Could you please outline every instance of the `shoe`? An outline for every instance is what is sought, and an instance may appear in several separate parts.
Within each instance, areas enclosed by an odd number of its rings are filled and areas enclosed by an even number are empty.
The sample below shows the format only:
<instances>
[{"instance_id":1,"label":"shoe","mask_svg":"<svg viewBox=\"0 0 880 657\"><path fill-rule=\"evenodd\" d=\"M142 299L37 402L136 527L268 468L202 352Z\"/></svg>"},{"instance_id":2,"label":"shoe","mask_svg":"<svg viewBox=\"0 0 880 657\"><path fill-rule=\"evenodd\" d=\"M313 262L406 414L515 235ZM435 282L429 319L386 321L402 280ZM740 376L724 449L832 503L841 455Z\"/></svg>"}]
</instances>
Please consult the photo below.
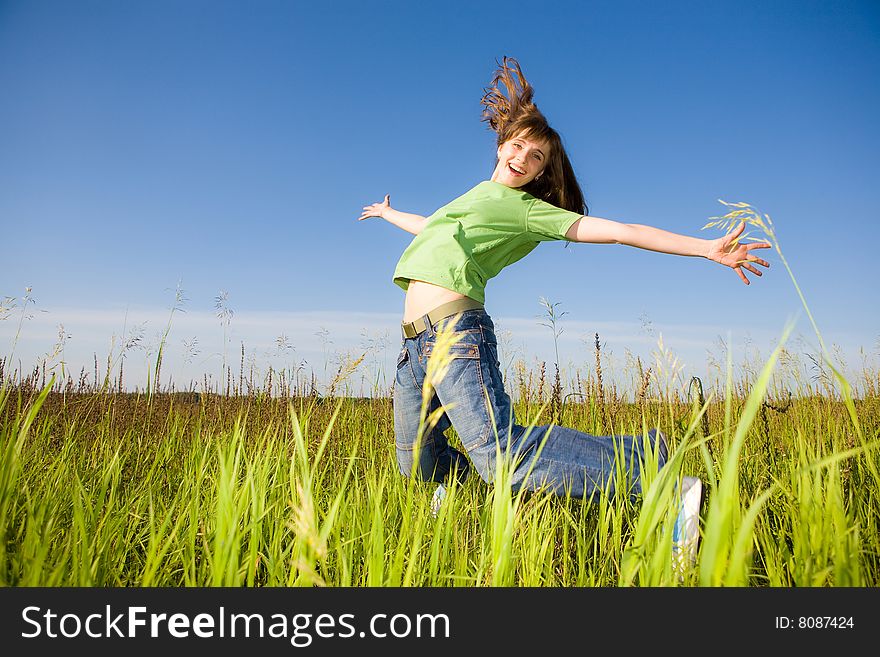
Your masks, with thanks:
<instances>
[{"instance_id":1,"label":"shoe","mask_svg":"<svg viewBox=\"0 0 880 657\"><path fill-rule=\"evenodd\" d=\"M435 518L438 516L442 503L446 496L446 490L443 484L439 484L435 490L431 502L431 515Z\"/></svg>"},{"instance_id":2,"label":"shoe","mask_svg":"<svg viewBox=\"0 0 880 657\"><path fill-rule=\"evenodd\" d=\"M684 568L695 565L700 535L699 534L699 517L702 498L702 482L698 477L686 476L682 478L679 502L679 509L673 530L673 557L674 565L680 573Z\"/></svg>"}]
</instances>

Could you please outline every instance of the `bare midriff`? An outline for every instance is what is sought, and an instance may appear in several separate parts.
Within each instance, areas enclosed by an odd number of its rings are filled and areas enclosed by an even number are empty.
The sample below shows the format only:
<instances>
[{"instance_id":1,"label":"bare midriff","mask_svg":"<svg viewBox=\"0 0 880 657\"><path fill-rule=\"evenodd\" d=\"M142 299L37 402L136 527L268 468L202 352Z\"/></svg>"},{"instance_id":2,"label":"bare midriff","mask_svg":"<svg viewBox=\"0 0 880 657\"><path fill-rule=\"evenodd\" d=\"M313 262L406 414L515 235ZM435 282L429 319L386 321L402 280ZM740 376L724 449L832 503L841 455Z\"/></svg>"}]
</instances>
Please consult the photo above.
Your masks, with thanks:
<instances>
[{"instance_id":1,"label":"bare midriff","mask_svg":"<svg viewBox=\"0 0 880 657\"><path fill-rule=\"evenodd\" d=\"M403 322L411 322L428 313L435 308L445 303L467 297L462 294L434 284L417 280L410 280L406 293Z\"/></svg>"}]
</instances>

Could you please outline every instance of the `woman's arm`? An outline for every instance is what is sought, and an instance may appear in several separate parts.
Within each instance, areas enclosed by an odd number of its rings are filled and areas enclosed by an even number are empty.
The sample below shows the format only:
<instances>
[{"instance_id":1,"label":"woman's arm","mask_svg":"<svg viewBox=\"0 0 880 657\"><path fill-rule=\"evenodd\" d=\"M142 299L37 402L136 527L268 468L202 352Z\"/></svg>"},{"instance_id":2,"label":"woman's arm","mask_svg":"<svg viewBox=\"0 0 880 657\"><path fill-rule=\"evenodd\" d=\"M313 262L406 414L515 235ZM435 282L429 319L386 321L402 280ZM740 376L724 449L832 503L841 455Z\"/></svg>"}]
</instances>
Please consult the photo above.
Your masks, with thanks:
<instances>
[{"instance_id":1,"label":"woman's arm","mask_svg":"<svg viewBox=\"0 0 880 657\"><path fill-rule=\"evenodd\" d=\"M752 263L769 267L769 263L748 253L751 249L771 247L769 243L739 244L736 239L742 232L745 226L744 222L734 231L718 239L704 239L682 235L643 225L622 223L597 217L583 217L571 226L566 235L569 240L586 243L616 243L673 255L703 257L734 269L744 283L750 283L741 269L745 269L758 276L763 274Z\"/></svg>"},{"instance_id":2,"label":"woman's arm","mask_svg":"<svg viewBox=\"0 0 880 657\"><path fill-rule=\"evenodd\" d=\"M380 217L393 224L413 234L417 235L423 228L427 221L427 218L419 215L401 212L390 207L390 195L385 195L383 203L375 203L369 206L365 206L361 217L359 217L358 221L371 217Z\"/></svg>"},{"instance_id":3,"label":"woman's arm","mask_svg":"<svg viewBox=\"0 0 880 657\"><path fill-rule=\"evenodd\" d=\"M586 216L574 223L566 234L567 238L573 241L587 243L616 243L674 255L707 257L711 241L677 234L648 226L635 224L627 224L597 217Z\"/></svg>"}]
</instances>

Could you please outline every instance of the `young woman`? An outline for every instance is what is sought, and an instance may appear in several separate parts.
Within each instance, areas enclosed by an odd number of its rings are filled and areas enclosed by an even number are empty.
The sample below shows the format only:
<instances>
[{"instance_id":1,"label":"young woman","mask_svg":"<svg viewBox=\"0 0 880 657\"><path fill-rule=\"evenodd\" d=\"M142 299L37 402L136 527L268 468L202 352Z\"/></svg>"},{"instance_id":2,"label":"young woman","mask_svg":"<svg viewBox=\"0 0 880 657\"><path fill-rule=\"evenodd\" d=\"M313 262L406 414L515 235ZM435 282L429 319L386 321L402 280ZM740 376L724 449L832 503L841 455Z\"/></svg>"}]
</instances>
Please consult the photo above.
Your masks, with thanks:
<instances>
[{"instance_id":1,"label":"young woman","mask_svg":"<svg viewBox=\"0 0 880 657\"><path fill-rule=\"evenodd\" d=\"M497 163L490 177L427 217L393 210L388 194L383 201L364 207L360 220L378 216L416 235L398 262L392 280L406 291L402 330L404 343L398 359L393 401L397 457L401 472L440 483L453 473L463 480L471 466L488 483L495 472L496 446L515 455L513 488L544 489L576 497L587 496L609 484L612 491L625 485L628 492L639 491L639 457L645 457L647 441L657 453L660 467L667 461L667 448L663 434L654 429L645 436L596 437L559 425L538 426L529 431L517 422L510 399L503 386L493 323L484 307L486 282L507 266L523 258L542 241L555 240L603 244L622 244L674 255L702 257L734 269L745 285L750 283L744 271L760 276L758 266L769 267L767 262L750 254L750 250L770 247L769 243L738 244L736 240L745 225L724 237L708 240L685 236L642 225L621 223L588 215L584 198L559 136L533 102L533 91L515 59L504 57L482 99L483 118L497 134ZM446 413L416 448L425 371L440 325L450 321L459 339L452 349L453 360L446 375L435 386L429 412L442 406ZM449 444L443 432L454 426L471 461ZM629 482L615 481L616 459L623 457ZM691 477L691 507L696 494L698 514L700 482Z\"/></svg>"}]
</instances>

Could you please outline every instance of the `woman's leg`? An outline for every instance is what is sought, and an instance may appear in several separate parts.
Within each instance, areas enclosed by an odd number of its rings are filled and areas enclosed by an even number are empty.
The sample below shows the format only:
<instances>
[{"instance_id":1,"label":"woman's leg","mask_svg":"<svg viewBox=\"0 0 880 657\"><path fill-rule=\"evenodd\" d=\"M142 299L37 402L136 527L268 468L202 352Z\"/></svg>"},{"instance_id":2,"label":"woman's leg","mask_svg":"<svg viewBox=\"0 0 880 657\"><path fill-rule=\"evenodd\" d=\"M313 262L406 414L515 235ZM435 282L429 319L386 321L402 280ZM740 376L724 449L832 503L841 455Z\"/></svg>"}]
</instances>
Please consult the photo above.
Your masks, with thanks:
<instances>
[{"instance_id":1,"label":"woman's leg","mask_svg":"<svg viewBox=\"0 0 880 657\"><path fill-rule=\"evenodd\" d=\"M406 340L398 358L393 401L396 453L400 471L407 476L413 475L428 481L442 482L452 470L457 468L457 475L462 481L467 475L469 465L465 456L450 446L444 433L452 424L444 412L433 430L426 431L420 446L416 446L422 401L422 388L421 383L424 379L424 372L417 378L420 367L413 367L409 351L417 349L413 344L414 340ZM435 393L425 414L426 418L441 405Z\"/></svg>"},{"instance_id":2,"label":"woman's leg","mask_svg":"<svg viewBox=\"0 0 880 657\"><path fill-rule=\"evenodd\" d=\"M537 426L529 430L517 422L510 399L504 389L492 321L483 310L464 312L454 326L461 339L452 349L453 360L445 377L435 385L436 392L480 476L487 482L494 478L497 451L511 453L514 465L512 481L514 488L547 489L559 495L587 496L609 484L611 492L622 488L633 494L640 490L640 458L647 459L646 442L658 451L658 466L663 466L668 456L663 434L653 429L647 437L637 436L596 437L570 428L553 425ZM433 326L420 339L420 358L425 361L432 351L436 332ZM628 481L618 482L618 463Z\"/></svg>"}]
</instances>

